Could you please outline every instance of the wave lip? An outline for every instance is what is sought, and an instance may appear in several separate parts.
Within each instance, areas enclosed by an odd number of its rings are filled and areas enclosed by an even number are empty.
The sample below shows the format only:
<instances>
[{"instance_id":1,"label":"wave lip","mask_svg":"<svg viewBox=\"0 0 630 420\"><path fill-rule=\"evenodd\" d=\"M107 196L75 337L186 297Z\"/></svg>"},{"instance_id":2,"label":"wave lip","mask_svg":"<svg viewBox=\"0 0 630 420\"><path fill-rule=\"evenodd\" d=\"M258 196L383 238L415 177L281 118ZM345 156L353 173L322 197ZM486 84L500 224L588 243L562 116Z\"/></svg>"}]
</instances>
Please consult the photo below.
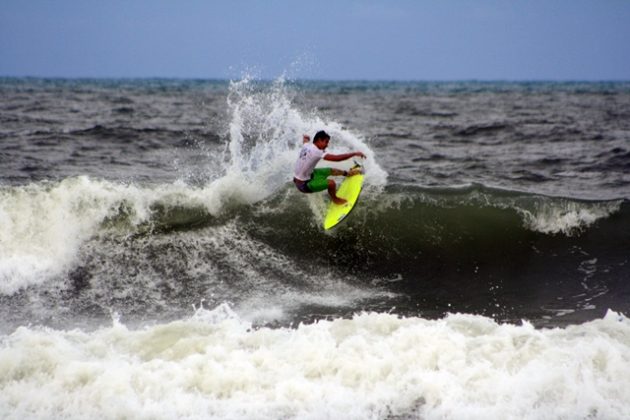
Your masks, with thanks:
<instances>
[{"instance_id":1,"label":"wave lip","mask_svg":"<svg viewBox=\"0 0 630 420\"><path fill-rule=\"evenodd\" d=\"M524 220L525 225L531 230L547 234L562 234L569 236L579 234L599 220L606 218L619 211L621 207L622 200L615 200L617 201L589 203L580 203L573 201L564 201L560 205L546 204L538 205L536 209L532 211L524 209L518 209Z\"/></svg>"},{"instance_id":2,"label":"wave lip","mask_svg":"<svg viewBox=\"0 0 630 420\"><path fill-rule=\"evenodd\" d=\"M561 234L565 236L573 236L578 235L598 222L622 211L625 199L599 201L560 197L488 187L480 184L474 184L469 186L445 188L424 188L409 186L388 185L386 197L379 198L379 206L392 213L400 212L409 219L413 216L407 214L406 209L413 209L419 215L431 208L439 208L450 211L468 212L471 217L474 212L488 212L487 218L496 213L493 208L516 213L521 220L523 227L531 231L551 235Z\"/></svg>"}]
</instances>

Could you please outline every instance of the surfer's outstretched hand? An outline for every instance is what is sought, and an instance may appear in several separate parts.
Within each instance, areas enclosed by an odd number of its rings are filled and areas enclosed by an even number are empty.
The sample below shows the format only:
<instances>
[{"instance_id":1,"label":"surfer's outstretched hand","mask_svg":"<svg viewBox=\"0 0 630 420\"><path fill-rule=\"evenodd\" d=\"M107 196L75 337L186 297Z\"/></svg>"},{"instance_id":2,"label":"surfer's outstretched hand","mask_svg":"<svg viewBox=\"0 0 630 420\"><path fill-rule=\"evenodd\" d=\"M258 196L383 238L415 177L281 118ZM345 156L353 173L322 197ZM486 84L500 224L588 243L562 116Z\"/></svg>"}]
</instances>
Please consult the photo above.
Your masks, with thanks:
<instances>
[{"instance_id":1,"label":"surfer's outstretched hand","mask_svg":"<svg viewBox=\"0 0 630 420\"><path fill-rule=\"evenodd\" d=\"M361 168L353 168L348 171L348 175L346 176L351 176L356 175L362 173L362 172Z\"/></svg>"}]
</instances>

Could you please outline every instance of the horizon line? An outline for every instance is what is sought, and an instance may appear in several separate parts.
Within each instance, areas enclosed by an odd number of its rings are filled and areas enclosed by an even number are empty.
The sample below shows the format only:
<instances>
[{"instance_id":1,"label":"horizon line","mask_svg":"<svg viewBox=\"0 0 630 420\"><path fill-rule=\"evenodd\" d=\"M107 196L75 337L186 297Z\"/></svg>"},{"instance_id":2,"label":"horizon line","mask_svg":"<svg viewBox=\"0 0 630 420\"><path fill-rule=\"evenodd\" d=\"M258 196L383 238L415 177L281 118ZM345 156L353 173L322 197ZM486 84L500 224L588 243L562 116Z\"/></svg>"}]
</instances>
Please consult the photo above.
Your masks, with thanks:
<instances>
[{"instance_id":1,"label":"horizon line","mask_svg":"<svg viewBox=\"0 0 630 420\"><path fill-rule=\"evenodd\" d=\"M371 78L292 78L280 76L274 78L254 77L250 79L257 82L274 82L283 79L288 82L320 82L355 83L453 83L457 82L478 83L629 83L630 79L605 78L599 79L576 79L569 78L565 79L553 78L469 78L435 79ZM219 77L193 77L171 76L68 76L0 75L0 79L48 80L85 81L91 80L96 81L136 81L147 80L224 82L239 81L248 78L246 74L239 78Z\"/></svg>"}]
</instances>

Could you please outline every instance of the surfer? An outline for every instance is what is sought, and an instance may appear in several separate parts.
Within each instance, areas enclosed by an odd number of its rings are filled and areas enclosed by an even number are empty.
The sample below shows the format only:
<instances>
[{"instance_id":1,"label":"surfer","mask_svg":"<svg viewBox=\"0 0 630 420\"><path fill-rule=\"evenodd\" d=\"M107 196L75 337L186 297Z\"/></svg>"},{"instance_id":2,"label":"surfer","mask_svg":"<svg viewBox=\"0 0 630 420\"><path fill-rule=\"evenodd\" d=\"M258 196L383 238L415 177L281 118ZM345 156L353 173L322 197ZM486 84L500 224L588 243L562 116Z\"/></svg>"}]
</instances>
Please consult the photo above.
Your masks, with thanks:
<instances>
[{"instance_id":1,"label":"surfer","mask_svg":"<svg viewBox=\"0 0 630 420\"><path fill-rule=\"evenodd\" d=\"M332 201L337 205L345 204L346 200L336 196L336 184L334 180L327 178L330 176L351 176L361 172L358 168L347 171L328 167L324 168L315 168L319 160L323 159L329 161L342 161L357 156L365 158L365 155L361 152L352 152L341 154L324 153L330 141L330 136L324 131L318 131L313 139L313 143L310 143L310 136L304 134L303 139L304 145L300 151L299 157L295 165L294 182L299 191L306 193L318 192L327 189Z\"/></svg>"}]
</instances>

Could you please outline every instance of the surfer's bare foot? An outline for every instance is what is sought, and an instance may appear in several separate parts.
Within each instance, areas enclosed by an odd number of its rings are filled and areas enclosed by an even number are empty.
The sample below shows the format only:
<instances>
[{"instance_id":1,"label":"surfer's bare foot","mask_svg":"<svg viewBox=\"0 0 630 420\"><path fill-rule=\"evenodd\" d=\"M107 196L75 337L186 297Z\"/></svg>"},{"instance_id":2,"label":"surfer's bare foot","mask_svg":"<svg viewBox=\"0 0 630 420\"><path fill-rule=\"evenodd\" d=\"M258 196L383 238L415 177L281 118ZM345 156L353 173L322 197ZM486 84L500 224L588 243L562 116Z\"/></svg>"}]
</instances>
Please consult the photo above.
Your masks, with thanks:
<instances>
[{"instance_id":1,"label":"surfer's bare foot","mask_svg":"<svg viewBox=\"0 0 630 420\"><path fill-rule=\"evenodd\" d=\"M347 200L342 198L336 197L331 197L331 199L334 203L338 205L342 205L347 203Z\"/></svg>"}]
</instances>

